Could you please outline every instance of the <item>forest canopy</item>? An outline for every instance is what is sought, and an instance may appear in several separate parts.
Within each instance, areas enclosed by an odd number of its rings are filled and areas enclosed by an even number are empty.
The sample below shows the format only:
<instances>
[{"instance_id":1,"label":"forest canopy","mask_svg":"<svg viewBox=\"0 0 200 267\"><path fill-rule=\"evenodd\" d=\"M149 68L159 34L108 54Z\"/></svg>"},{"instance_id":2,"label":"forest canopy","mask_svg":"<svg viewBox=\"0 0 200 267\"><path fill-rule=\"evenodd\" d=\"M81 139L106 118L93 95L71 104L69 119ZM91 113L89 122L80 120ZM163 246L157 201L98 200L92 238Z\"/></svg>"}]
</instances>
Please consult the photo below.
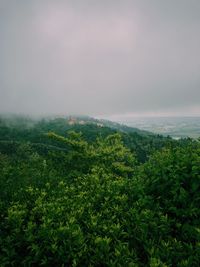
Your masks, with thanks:
<instances>
[{"instance_id":1,"label":"forest canopy","mask_svg":"<svg viewBox=\"0 0 200 267\"><path fill-rule=\"evenodd\" d=\"M200 265L200 146L199 140L187 139L175 140L135 129L109 124L105 125L94 120L82 119L85 123L69 124L69 120L61 118L49 120L34 121L27 119L1 119L0 124L0 235L0 266L134 266L176 266L180 267Z\"/></svg>"}]
</instances>

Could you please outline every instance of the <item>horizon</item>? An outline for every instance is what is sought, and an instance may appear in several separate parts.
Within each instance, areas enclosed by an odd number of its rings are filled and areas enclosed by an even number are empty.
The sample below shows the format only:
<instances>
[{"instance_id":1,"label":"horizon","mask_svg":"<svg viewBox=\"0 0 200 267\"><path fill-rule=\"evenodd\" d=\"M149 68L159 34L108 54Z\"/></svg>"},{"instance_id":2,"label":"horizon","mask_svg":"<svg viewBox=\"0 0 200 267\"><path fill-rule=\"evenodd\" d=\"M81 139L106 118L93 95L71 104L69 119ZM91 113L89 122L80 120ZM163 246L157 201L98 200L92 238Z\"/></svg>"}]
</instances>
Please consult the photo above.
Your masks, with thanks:
<instances>
[{"instance_id":1,"label":"horizon","mask_svg":"<svg viewBox=\"0 0 200 267\"><path fill-rule=\"evenodd\" d=\"M188 138L198 139L200 134L200 116L166 116L162 117L156 116L146 117L142 116L138 117L109 117L93 117L85 115L61 114L48 115L44 116L39 116L20 114L0 114L0 119L2 123L9 126L10 124L17 125L20 121L30 126L30 123L33 123L33 125L37 125L38 122L50 122L60 120L66 125L70 119L74 120L73 125L75 124L80 125L83 121L88 125L101 123L105 127L127 127L152 133L157 134L164 136L170 136L172 138L177 140L181 138Z\"/></svg>"},{"instance_id":2,"label":"horizon","mask_svg":"<svg viewBox=\"0 0 200 267\"><path fill-rule=\"evenodd\" d=\"M132 117L129 113L129 115L124 114L104 115L106 116L99 115L79 114L73 114L67 113L63 114L55 113L37 114L23 113L0 112L0 117L10 117L39 118L58 117L62 118L63 117L71 117L80 118L78 117L93 118L99 120L106 120L115 121L117 117L119 119L117 120L130 119L150 118L200 118L200 115L196 114L188 115L187 114L181 115L175 115L177 114L172 115L166 114L167 115L159 114L155 115L133 114Z\"/></svg>"}]
</instances>

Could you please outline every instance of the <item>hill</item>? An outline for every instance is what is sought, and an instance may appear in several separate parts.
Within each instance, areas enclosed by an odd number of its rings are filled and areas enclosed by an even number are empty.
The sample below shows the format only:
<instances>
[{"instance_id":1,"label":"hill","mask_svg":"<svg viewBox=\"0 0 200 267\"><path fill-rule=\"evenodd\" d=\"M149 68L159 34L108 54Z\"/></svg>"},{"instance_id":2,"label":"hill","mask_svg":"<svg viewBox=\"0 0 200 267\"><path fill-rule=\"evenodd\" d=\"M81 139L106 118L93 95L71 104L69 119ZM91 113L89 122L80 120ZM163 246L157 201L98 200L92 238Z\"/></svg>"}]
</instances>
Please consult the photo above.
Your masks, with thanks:
<instances>
[{"instance_id":1,"label":"hill","mask_svg":"<svg viewBox=\"0 0 200 267\"><path fill-rule=\"evenodd\" d=\"M113 266L176 266L180 267L191 266L198 267L200 263L199 245L200 241L200 210L199 201L200 179L200 144L198 140L188 139L175 140L126 127L110 122L97 120L86 117L78 117L35 119L29 118L12 117L0 119L0 267L17 266Z\"/></svg>"},{"instance_id":2,"label":"hill","mask_svg":"<svg viewBox=\"0 0 200 267\"><path fill-rule=\"evenodd\" d=\"M169 138L165 138L160 135L152 134L152 133L105 120L99 120L85 116L81 116L77 117L73 116L45 118L41 119L35 119L27 117L14 116L0 117L0 135L1 149L9 151L13 147L18 144L28 142L31 147L39 153L50 150L63 147L60 143L56 143L49 139L46 134L51 131L64 136L69 131L81 132L85 139L90 142L95 141L98 136L104 138L107 136L119 132L122 136L123 141L127 147L136 153L136 156L140 162L144 162L151 153L158 149L160 149L168 143L173 143L173 140Z\"/></svg>"}]
</instances>

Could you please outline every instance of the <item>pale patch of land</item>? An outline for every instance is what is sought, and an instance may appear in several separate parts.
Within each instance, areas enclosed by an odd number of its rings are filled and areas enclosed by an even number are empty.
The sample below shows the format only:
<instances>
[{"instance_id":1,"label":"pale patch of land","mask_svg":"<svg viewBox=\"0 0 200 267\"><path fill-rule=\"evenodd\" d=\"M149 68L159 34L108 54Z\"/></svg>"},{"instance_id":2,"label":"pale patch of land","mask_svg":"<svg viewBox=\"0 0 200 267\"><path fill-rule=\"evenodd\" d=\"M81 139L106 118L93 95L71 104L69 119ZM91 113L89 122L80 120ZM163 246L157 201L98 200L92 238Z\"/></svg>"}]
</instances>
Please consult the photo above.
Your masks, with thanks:
<instances>
[{"instance_id":1,"label":"pale patch of land","mask_svg":"<svg viewBox=\"0 0 200 267\"><path fill-rule=\"evenodd\" d=\"M139 129L149 131L155 133L161 134L166 136L168 135L176 139L188 137L195 138L199 138L200 136L200 117L142 117L138 118L133 118L123 119L123 121L118 121L131 127L135 127Z\"/></svg>"}]
</instances>

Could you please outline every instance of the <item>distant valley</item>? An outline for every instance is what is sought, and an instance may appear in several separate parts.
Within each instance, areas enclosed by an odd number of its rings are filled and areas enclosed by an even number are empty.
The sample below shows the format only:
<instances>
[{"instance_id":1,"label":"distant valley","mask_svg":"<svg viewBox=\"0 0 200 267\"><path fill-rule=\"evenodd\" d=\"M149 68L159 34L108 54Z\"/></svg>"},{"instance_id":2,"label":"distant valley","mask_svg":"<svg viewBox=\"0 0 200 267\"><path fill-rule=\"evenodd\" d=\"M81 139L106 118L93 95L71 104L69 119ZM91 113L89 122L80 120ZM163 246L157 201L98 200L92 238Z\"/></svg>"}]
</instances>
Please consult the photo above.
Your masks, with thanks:
<instances>
[{"instance_id":1,"label":"distant valley","mask_svg":"<svg viewBox=\"0 0 200 267\"><path fill-rule=\"evenodd\" d=\"M149 131L155 133L161 134L165 136L170 136L174 138L175 139L183 138L187 137L196 138L200 137L200 117L144 117L136 118L132 117L134 118L125 118L118 120L118 122L126 125L131 127L135 127L139 129Z\"/></svg>"}]
</instances>

